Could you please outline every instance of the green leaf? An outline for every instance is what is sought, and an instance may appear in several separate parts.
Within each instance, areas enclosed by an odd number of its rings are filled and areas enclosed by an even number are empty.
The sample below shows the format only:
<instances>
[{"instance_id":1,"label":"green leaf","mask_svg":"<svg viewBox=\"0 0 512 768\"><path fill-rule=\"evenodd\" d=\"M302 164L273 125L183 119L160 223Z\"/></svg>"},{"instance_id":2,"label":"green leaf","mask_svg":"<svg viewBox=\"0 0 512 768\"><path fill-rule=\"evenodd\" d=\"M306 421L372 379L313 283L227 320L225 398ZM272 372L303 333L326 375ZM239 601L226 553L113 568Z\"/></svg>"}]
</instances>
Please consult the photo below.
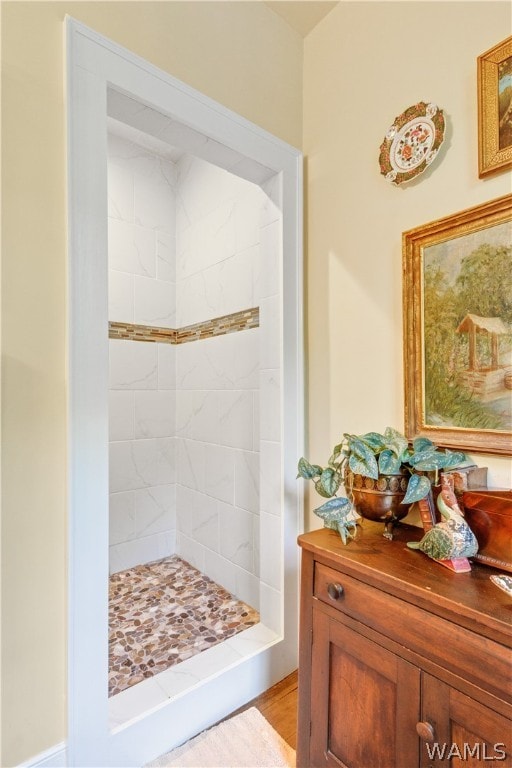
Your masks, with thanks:
<instances>
[{"instance_id":1,"label":"green leaf","mask_svg":"<svg viewBox=\"0 0 512 768\"><path fill-rule=\"evenodd\" d=\"M336 445L333 449L333 451L328 463L331 464L336 463L341 455L343 454L343 443L341 443Z\"/></svg>"},{"instance_id":2,"label":"green leaf","mask_svg":"<svg viewBox=\"0 0 512 768\"><path fill-rule=\"evenodd\" d=\"M349 458L349 466L353 473L376 479L378 478L378 467L376 458L370 449L366 448L367 453L363 458L356 454L352 454Z\"/></svg>"},{"instance_id":3,"label":"green leaf","mask_svg":"<svg viewBox=\"0 0 512 768\"><path fill-rule=\"evenodd\" d=\"M386 449L379 455L378 464L379 473L388 475L397 473L400 471L401 461L392 450Z\"/></svg>"},{"instance_id":4,"label":"green leaf","mask_svg":"<svg viewBox=\"0 0 512 768\"><path fill-rule=\"evenodd\" d=\"M320 477L319 482L322 487L328 496L334 496L338 489L341 483L341 476L334 469L330 468L325 468Z\"/></svg>"},{"instance_id":5,"label":"green leaf","mask_svg":"<svg viewBox=\"0 0 512 768\"><path fill-rule=\"evenodd\" d=\"M313 511L321 517L333 511L338 510L344 510L344 514L346 514L352 506L350 501L344 497L335 497L326 502L318 508Z\"/></svg>"},{"instance_id":6,"label":"green leaf","mask_svg":"<svg viewBox=\"0 0 512 768\"><path fill-rule=\"evenodd\" d=\"M444 458L444 462L442 466L443 469L448 469L453 468L458 466L467 460L466 454L462 452L454 452L447 450L445 454L441 454Z\"/></svg>"},{"instance_id":7,"label":"green leaf","mask_svg":"<svg viewBox=\"0 0 512 768\"><path fill-rule=\"evenodd\" d=\"M420 475L412 475L409 481L407 491L402 503L406 505L426 497L430 491L431 487L430 481L427 477Z\"/></svg>"},{"instance_id":8,"label":"green leaf","mask_svg":"<svg viewBox=\"0 0 512 768\"><path fill-rule=\"evenodd\" d=\"M370 432L365 434L360 437L360 440L370 447L373 451L375 453L381 450L385 445L384 436L378 433L374 432Z\"/></svg>"},{"instance_id":9,"label":"green leaf","mask_svg":"<svg viewBox=\"0 0 512 768\"><path fill-rule=\"evenodd\" d=\"M417 461L414 465L415 469L419 471L433 471L441 469L444 467L445 458L443 454L436 453L432 453L421 461Z\"/></svg>"},{"instance_id":10,"label":"green leaf","mask_svg":"<svg viewBox=\"0 0 512 768\"><path fill-rule=\"evenodd\" d=\"M387 427L385 431L385 446L393 451L397 457L401 457L403 453L408 447L408 441L403 434L392 428Z\"/></svg>"},{"instance_id":11,"label":"green leaf","mask_svg":"<svg viewBox=\"0 0 512 768\"><path fill-rule=\"evenodd\" d=\"M351 454L349 458L349 467L356 473L376 479L378 475L377 461L373 452L367 445L358 438L352 437L350 441L350 446ZM358 469L353 468L357 465Z\"/></svg>"},{"instance_id":12,"label":"green leaf","mask_svg":"<svg viewBox=\"0 0 512 768\"><path fill-rule=\"evenodd\" d=\"M410 464L415 467L421 463L429 460L436 455L436 449L437 448L433 447L417 453L414 453L410 456L409 461Z\"/></svg>"},{"instance_id":13,"label":"green leaf","mask_svg":"<svg viewBox=\"0 0 512 768\"><path fill-rule=\"evenodd\" d=\"M322 484L321 479L320 477L314 484L316 490L319 495L325 498L330 498L334 495L333 494L326 491Z\"/></svg>"},{"instance_id":14,"label":"green leaf","mask_svg":"<svg viewBox=\"0 0 512 768\"><path fill-rule=\"evenodd\" d=\"M332 529L339 530L339 525L345 523L345 518L352 508L351 502L347 499L343 497L336 497L323 504L322 506L313 511L324 521L324 526Z\"/></svg>"},{"instance_id":15,"label":"green leaf","mask_svg":"<svg viewBox=\"0 0 512 768\"><path fill-rule=\"evenodd\" d=\"M303 456L298 463L298 473L297 478L301 477L308 480L321 475L323 469L319 466L310 464Z\"/></svg>"},{"instance_id":16,"label":"green leaf","mask_svg":"<svg viewBox=\"0 0 512 768\"><path fill-rule=\"evenodd\" d=\"M391 427L386 427L384 434L384 439L386 444L396 440L408 442L403 434L397 430Z\"/></svg>"},{"instance_id":17,"label":"green leaf","mask_svg":"<svg viewBox=\"0 0 512 768\"><path fill-rule=\"evenodd\" d=\"M367 455L374 455L372 450L358 437L352 436L349 442L349 449L351 453L356 455L361 458L363 458Z\"/></svg>"},{"instance_id":18,"label":"green leaf","mask_svg":"<svg viewBox=\"0 0 512 768\"><path fill-rule=\"evenodd\" d=\"M413 448L415 453L419 453L432 447L435 451L435 447L431 440L425 437L418 437L413 442Z\"/></svg>"},{"instance_id":19,"label":"green leaf","mask_svg":"<svg viewBox=\"0 0 512 768\"><path fill-rule=\"evenodd\" d=\"M408 446L402 453L400 457L401 463L410 463L410 459L413 454L413 452Z\"/></svg>"},{"instance_id":20,"label":"green leaf","mask_svg":"<svg viewBox=\"0 0 512 768\"><path fill-rule=\"evenodd\" d=\"M391 442L387 444L386 448L392 450L399 460L404 453L407 448L407 442L404 442L396 440Z\"/></svg>"},{"instance_id":21,"label":"green leaf","mask_svg":"<svg viewBox=\"0 0 512 768\"><path fill-rule=\"evenodd\" d=\"M347 452L343 447L343 442L334 447L333 452L330 457L327 465L339 471L346 461Z\"/></svg>"}]
</instances>

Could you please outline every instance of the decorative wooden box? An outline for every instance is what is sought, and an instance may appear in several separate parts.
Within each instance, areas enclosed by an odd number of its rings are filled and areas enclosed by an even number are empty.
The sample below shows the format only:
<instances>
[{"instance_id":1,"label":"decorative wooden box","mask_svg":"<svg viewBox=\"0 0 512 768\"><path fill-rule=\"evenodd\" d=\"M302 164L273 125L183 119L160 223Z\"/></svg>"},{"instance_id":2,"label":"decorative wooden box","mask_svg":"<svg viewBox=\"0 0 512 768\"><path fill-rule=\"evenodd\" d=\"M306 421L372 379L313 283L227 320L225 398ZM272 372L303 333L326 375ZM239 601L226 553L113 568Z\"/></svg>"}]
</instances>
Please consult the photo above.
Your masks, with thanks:
<instances>
[{"instance_id":1,"label":"decorative wooden box","mask_svg":"<svg viewBox=\"0 0 512 768\"><path fill-rule=\"evenodd\" d=\"M512 490L472 490L463 492L463 502L465 518L476 537L479 543L479 551L473 559L490 566L512 572Z\"/></svg>"}]
</instances>

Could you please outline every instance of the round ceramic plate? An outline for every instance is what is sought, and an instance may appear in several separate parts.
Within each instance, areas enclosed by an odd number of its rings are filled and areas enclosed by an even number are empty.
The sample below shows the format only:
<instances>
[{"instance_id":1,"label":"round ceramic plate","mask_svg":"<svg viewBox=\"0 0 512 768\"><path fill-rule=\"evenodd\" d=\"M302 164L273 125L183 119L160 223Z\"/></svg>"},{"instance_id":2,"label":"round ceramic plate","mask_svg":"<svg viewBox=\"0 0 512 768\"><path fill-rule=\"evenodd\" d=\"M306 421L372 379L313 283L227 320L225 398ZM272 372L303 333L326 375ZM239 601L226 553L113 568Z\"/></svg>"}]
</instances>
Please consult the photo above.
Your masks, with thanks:
<instances>
[{"instance_id":1,"label":"round ceramic plate","mask_svg":"<svg viewBox=\"0 0 512 768\"><path fill-rule=\"evenodd\" d=\"M444 139L445 124L443 111L434 104L425 102L421 102L410 107L397 117L387 132L380 148L379 164L381 172L388 181L397 185L411 180L423 172L434 160Z\"/></svg>"}]
</instances>

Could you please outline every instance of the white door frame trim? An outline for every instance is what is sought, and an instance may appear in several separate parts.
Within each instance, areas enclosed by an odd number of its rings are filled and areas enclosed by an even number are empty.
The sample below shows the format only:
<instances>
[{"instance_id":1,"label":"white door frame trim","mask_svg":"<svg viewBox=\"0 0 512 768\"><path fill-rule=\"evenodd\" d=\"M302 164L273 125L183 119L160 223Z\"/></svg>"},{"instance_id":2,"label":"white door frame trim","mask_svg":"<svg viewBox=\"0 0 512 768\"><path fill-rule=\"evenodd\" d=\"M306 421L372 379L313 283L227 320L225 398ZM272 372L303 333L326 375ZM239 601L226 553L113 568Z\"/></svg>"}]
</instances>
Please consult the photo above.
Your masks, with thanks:
<instances>
[{"instance_id":1,"label":"white door frame trim","mask_svg":"<svg viewBox=\"0 0 512 768\"><path fill-rule=\"evenodd\" d=\"M68 426L69 527L68 766L139 766L216 721L295 668L297 662L298 608L298 551L295 538L302 529L302 500L294 470L303 445L302 237L302 157L301 152L73 19L67 17L68 195L68 322L68 365L69 383ZM108 433L107 236L106 129L108 85L189 126L280 175L283 193L283 467L282 514L284 530L283 592L284 638L247 658L113 732L109 731L107 687L108 661Z\"/></svg>"}]
</instances>

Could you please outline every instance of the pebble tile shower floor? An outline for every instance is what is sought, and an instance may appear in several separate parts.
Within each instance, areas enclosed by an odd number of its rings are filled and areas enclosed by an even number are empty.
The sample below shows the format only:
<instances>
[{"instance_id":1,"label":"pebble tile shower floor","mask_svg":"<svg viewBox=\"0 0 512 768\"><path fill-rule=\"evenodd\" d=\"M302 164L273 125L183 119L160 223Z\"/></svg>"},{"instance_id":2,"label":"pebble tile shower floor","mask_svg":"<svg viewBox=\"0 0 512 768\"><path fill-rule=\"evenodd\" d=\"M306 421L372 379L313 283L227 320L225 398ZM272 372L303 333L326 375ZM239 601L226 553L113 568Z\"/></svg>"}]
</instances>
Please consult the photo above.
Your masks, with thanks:
<instances>
[{"instance_id":1,"label":"pebble tile shower floor","mask_svg":"<svg viewBox=\"0 0 512 768\"><path fill-rule=\"evenodd\" d=\"M176 555L113 574L110 578L109 601L109 697L114 695L189 658L258 623L258 612L232 595L185 561Z\"/></svg>"}]
</instances>

